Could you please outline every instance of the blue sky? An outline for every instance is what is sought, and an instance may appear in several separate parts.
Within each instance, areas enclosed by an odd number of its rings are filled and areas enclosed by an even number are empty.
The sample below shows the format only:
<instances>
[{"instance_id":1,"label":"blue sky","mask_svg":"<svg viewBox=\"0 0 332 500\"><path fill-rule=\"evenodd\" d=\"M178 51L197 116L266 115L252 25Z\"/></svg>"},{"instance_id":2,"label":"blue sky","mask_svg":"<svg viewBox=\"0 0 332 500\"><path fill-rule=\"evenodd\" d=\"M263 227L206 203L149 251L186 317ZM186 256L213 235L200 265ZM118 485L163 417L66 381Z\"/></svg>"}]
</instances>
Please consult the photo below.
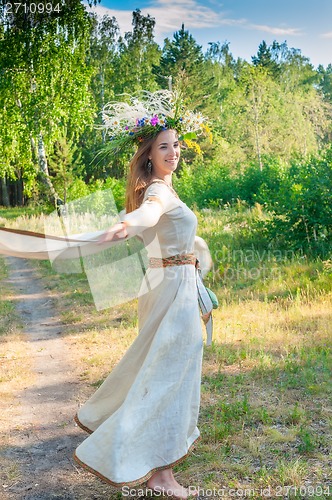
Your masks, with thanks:
<instances>
[{"instance_id":1,"label":"blue sky","mask_svg":"<svg viewBox=\"0 0 332 500\"><path fill-rule=\"evenodd\" d=\"M287 41L289 47L293 47L301 49L303 55L307 56L315 67L322 63L325 67L332 62L332 0L168 0L101 0L100 5L94 9L101 15L106 13L117 18L122 32L129 31L131 27L132 11L138 7L144 15L149 14L156 18L155 39L162 47L164 38L168 37L172 38L173 33L181 28L182 22L205 51L209 42L224 41L230 42L230 50L235 58L240 57L251 62L251 56L257 53L258 46L263 39L270 45L275 39L279 42Z\"/></svg>"}]
</instances>

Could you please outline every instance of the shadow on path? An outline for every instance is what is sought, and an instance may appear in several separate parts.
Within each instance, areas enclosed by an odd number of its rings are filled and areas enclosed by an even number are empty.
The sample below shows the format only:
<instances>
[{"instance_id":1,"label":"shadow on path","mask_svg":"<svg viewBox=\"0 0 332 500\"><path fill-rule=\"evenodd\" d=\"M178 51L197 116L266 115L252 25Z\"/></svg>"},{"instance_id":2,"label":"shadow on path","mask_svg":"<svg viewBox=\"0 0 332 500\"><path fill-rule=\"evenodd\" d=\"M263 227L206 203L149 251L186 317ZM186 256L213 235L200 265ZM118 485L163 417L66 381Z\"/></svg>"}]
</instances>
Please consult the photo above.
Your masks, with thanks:
<instances>
[{"instance_id":1,"label":"shadow on path","mask_svg":"<svg viewBox=\"0 0 332 500\"><path fill-rule=\"evenodd\" d=\"M52 305L52 301L28 261L21 259L7 258L9 277L6 281L14 292L15 307L21 318L27 342L27 355L34 371L34 381L32 385L15 395L15 414L7 424L9 445L3 448L1 453L6 463L19 470L12 478L1 485L0 498L23 500L77 499L118 498L118 494L111 488L101 483L74 463L72 456L75 449L86 436L76 425L73 420L78 407L78 382L73 377L71 366L70 353L65 342L60 335L63 327Z\"/></svg>"}]
</instances>

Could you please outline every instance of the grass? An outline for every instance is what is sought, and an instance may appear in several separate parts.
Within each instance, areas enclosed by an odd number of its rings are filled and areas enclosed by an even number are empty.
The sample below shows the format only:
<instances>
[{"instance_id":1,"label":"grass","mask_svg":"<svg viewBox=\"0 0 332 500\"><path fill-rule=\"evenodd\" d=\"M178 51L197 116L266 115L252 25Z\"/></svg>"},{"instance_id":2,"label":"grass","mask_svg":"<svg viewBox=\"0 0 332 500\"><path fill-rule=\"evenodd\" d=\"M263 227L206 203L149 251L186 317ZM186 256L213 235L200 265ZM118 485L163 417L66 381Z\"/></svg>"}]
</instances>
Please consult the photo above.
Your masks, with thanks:
<instances>
[{"instance_id":1,"label":"grass","mask_svg":"<svg viewBox=\"0 0 332 500\"><path fill-rule=\"evenodd\" d=\"M218 295L220 306L214 315L214 341L211 347L205 349L202 378L202 404L199 423L202 439L193 454L175 470L183 483L199 485L202 489L222 487L253 491L255 498L278 498L328 498L332 496L331 452L332 432L332 326L332 268L330 260L312 260L284 249L269 248L259 229L259 221L268 216L257 206L250 210L241 207L220 211L206 210L198 214L200 234L209 244L214 262L214 269L205 280ZM35 262L50 289L66 327L64 338L72 348L78 379L83 381L79 397L82 401L98 387L135 338L137 328L136 301L112 309L96 312L85 275L57 275L47 262Z\"/></svg>"},{"instance_id":2,"label":"grass","mask_svg":"<svg viewBox=\"0 0 332 500\"><path fill-rule=\"evenodd\" d=\"M24 207L24 210L20 207L6 207L0 206L0 226L4 226L8 224L8 221L13 221L22 216L22 214L29 217L33 216L37 216L42 212L42 208L36 207L30 206L32 207Z\"/></svg>"}]
</instances>

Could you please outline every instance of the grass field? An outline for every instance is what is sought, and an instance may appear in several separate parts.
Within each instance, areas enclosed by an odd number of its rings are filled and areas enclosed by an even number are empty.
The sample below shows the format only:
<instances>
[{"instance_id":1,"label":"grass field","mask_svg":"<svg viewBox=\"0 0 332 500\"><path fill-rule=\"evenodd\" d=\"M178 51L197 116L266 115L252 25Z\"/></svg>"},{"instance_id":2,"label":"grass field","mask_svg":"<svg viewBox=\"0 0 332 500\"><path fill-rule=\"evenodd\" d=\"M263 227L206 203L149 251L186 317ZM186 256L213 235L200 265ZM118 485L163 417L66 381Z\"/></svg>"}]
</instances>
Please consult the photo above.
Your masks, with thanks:
<instances>
[{"instance_id":1,"label":"grass field","mask_svg":"<svg viewBox=\"0 0 332 500\"><path fill-rule=\"evenodd\" d=\"M305 256L282 249L270 248L260 232L252 229L253 222L268 216L257 206L252 209L231 208L217 212L207 210L198 214L200 235L209 243L215 267L205 280L218 295L220 306L214 315L214 341L211 347L205 348L202 379L202 402L199 426L203 437L194 452L177 470L182 482L208 490L235 489L237 497L272 498L303 498L324 499L332 496L332 457L331 452L332 430L332 260L308 260ZM97 313L84 275L57 275L46 261L37 265L49 287L66 328L64 340L71 345L78 378L81 382L81 396L82 400L100 384L134 339L137 331L136 301ZM15 340L2 325L14 321L12 307L4 299L1 303L2 332L1 341L5 341L7 350ZM2 276L5 271L2 259L0 263ZM16 225L10 220L7 225Z\"/></svg>"}]
</instances>

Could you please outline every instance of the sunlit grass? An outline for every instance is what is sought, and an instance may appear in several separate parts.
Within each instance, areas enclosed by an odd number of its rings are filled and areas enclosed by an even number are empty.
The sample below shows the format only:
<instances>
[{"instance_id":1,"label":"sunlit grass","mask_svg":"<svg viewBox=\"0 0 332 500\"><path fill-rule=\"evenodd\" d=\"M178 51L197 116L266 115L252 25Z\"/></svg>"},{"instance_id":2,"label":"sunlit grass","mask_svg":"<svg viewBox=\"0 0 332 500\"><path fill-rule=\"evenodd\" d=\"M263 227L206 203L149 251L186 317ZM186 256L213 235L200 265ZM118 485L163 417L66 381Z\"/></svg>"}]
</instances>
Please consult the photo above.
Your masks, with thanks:
<instances>
[{"instance_id":1,"label":"sunlit grass","mask_svg":"<svg viewBox=\"0 0 332 500\"><path fill-rule=\"evenodd\" d=\"M36 207L32 206L28 207L8 207L0 206L0 226L7 224L9 220L14 220L21 216L28 217L33 215L38 216L43 212L43 207Z\"/></svg>"}]
</instances>

